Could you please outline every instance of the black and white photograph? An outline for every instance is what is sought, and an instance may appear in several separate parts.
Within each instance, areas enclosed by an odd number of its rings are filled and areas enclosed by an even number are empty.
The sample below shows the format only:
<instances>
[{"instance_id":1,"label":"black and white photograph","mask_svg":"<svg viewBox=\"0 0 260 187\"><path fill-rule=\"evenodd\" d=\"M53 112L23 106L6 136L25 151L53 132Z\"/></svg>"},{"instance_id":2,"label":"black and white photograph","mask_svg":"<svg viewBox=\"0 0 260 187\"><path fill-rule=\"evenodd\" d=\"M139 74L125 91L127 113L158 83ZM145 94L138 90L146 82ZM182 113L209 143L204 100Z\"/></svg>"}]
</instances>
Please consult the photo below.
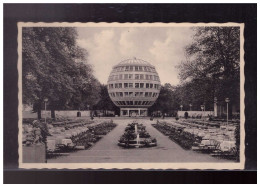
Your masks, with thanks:
<instances>
[{"instance_id":1,"label":"black and white photograph","mask_svg":"<svg viewBox=\"0 0 260 187\"><path fill-rule=\"evenodd\" d=\"M19 168L114 169L139 169L243 169L245 160L244 97L244 23L201 23L197 24L189 23L40 23L18 22L18 35L19 109Z\"/></svg>"}]
</instances>

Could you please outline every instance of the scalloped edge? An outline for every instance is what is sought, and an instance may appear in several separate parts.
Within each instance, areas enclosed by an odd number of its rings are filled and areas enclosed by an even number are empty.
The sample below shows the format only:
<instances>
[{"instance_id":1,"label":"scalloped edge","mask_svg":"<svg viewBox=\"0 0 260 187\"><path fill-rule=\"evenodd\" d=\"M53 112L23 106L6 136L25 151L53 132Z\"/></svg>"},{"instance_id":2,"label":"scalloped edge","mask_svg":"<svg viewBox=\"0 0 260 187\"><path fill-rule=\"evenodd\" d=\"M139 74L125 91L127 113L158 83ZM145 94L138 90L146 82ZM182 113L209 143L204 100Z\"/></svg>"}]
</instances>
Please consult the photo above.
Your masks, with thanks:
<instances>
[{"instance_id":1,"label":"scalloped edge","mask_svg":"<svg viewBox=\"0 0 260 187\"><path fill-rule=\"evenodd\" d=\"M43 22L17 22L18 34L17 38L18 46L17 50L18 54L18 61L17 65L18 75L18 141L18 154L19 158L18 160L19 168L28 169L91 169L102 169L113 170L117 169L124 170L128 170L132 169L137 170L176 170L174 169L183 170L232 170L236 169L240 170L244 169L245 161L245 126L244 128L245 120L245 94L244 90L245 80L244 68L245 64L244 57L244 46L245 42L244 37L244 30L245 24L232 22L222 23L211 22L207 23L200 22L196 23L182 22L184 23L166 23L158 22L150 23L146 22L140 23L133 23L127 22L123 23L115 22L107 23L109 22L88 22L84 23L80 22L53 22L49 23ZM22 41L22 27L193 27L203 26L235 26L240 27L240 109L241 113L240 120L240 163L210 163L206 162L194 163L128 163L23 163L22 160L22 112Z\"/></svg>"}]
</instances>

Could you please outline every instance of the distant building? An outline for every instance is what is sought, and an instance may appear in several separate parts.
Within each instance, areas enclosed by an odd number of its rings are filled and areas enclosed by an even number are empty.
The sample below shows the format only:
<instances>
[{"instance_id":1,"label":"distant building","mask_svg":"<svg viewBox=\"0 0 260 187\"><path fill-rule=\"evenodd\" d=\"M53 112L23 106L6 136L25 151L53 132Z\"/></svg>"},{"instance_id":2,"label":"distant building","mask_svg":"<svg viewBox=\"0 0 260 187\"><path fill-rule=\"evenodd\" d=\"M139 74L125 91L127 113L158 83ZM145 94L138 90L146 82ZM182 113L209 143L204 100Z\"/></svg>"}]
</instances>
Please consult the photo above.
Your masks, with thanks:
<instances>
[{"instance_id":1,"label":"distant building","mask_svg":"<svg viewBox=\"0 0 260 187\"><path fill-rule=\"evenodd\" d=\"M116 106L120 107L120 116L147 116L147 108L153 105L158 97L160 92L160 80L157 72L154 66L147 62L140 59L133 58L131 59L125 60L114 66L108 80L108 92L111 99Z\"/></svg>"}]
</instances>

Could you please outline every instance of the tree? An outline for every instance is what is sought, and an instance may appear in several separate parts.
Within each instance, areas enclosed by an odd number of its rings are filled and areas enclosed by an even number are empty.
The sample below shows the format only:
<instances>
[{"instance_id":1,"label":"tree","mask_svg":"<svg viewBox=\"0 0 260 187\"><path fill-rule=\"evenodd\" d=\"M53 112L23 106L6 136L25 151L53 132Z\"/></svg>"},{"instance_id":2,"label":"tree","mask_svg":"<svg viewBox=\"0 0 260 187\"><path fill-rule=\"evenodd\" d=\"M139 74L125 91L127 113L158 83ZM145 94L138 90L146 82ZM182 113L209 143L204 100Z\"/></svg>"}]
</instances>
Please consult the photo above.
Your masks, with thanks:
<instances>
[{"instance_id":1,"label":"tree","mask_svg":"<svg viewBox=\"0 0 260 187\"><path fill-rule=\"evenodd\" d=\"M163 113L174 113L174 111L178 109L179 98L175 95L175 91L174 93L175 88L173 87L168 83L167 83L163 86L161 86L160 92L159 96L154 105L149 108L149 110L150 112L155 111L160 111Z\"/></svg>"},{"instance_id":2,"label":"tree","mask_svg":"<svg viewBox=\"0 0 260 187\"><path fill-rule=\"evenodd\" d=\"M212 103L214 96L218 98L218 100L223 101L227 97L232 98L230 103L239 104L240 82L240 37L240 32L239 27L200 27L195 29L196 33L194 37L193 43L186 47L187 60L177 67L180 69L179 76L183 84L189 82L189 87L194 87L195 92L195 97L199 98L201 104L206 102L210 99ZM210 96L210 98L206 98L206 96ZM202 87L201 91L198 90Z\"/></svg>"},{"instance_id":3,"label":"tree","mask_svg":"<svg viewBox=\"0 0 260 187\"><path fill-rule=\"evenodd\" d=\"M67 106L73 96L79 92L79 89L75 89L74 78L77 78L82 82L78 84L84 84L85 79L80 79L81 71L83 71L91 77L92 72L91 67L81 62L86 62L86 51L78 46L76 45L77 33L75 28L59 27L28 27L23 28L22 39L22 47L23 69L22 73L23 85L23 103L33 103L35 111L38 111L38 118L41 118L41 111L44 98L48 98L48 107L51 109L52 117L56 117L54 111L57 109L62 109Z\"/></svg>"},{"instance_id":4,"label":"tree","mask_svg":"<svg viewBox=\"0 0 260 187\"><path fill-rule=\"evenodd\" d=\"M107 85L100 85L100 87L99 98L100 98L96 105L93 107L98 110L103 110L103 112L106 116L106 112L107 110L116 111L116 113L119 113L119 109L112 101L109 96L107 88Z\"/></svg>"},{"instance_id":5,"label":"tree","mask_svg":"<svg viewBox=\"0 0 260 187\"><path fill-rule=\"evenodd\" d=\"M75 92L71 98L70 102L68 104L68 108L81 110L82 109L88 109L93 107L98 101L100 99L98 94L96 94L100 92L100 82L93 76L92 72L92 68L81 62L77 64L77 76L73 77L74 87Z\"/></svg>"}]
</instances>

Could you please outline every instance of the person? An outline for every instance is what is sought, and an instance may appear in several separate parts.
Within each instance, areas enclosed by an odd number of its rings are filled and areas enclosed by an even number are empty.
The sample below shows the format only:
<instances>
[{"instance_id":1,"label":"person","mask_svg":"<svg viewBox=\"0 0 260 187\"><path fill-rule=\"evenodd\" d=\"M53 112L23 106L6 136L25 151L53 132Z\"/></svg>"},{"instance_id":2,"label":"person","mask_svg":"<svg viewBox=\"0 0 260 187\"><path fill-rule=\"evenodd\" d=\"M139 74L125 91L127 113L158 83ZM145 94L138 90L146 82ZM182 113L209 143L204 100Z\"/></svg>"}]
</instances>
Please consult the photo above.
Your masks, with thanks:
<instances>
[{"instance_id":1,"label":"person","mask_svg":"<svg viewBox=\"0 0 260 187\"><path fill-rule=\"evenodd\" d=\"M152 115L151 114L150 121L153 121L154 116Z\"/></svg>"},{"instance_id":2,"label":"person","mask_svg":"<svg viewBox=\"0 0 260 187\"><path fill-rule=\"evenodd\" d=\"M176 113L176 117L175 118L177 122L179 119L178 113Z\"/></svg>"},{"instance_id":3,"label":"person","mask_svg":"<svg viewBox=\"0 0 260 187\"><path fill-rule=\"evenodd\" d=\"M187 110L184 114L185 119L189 118L188 117L188 113Z\"/></svg>"}]
</instances>

